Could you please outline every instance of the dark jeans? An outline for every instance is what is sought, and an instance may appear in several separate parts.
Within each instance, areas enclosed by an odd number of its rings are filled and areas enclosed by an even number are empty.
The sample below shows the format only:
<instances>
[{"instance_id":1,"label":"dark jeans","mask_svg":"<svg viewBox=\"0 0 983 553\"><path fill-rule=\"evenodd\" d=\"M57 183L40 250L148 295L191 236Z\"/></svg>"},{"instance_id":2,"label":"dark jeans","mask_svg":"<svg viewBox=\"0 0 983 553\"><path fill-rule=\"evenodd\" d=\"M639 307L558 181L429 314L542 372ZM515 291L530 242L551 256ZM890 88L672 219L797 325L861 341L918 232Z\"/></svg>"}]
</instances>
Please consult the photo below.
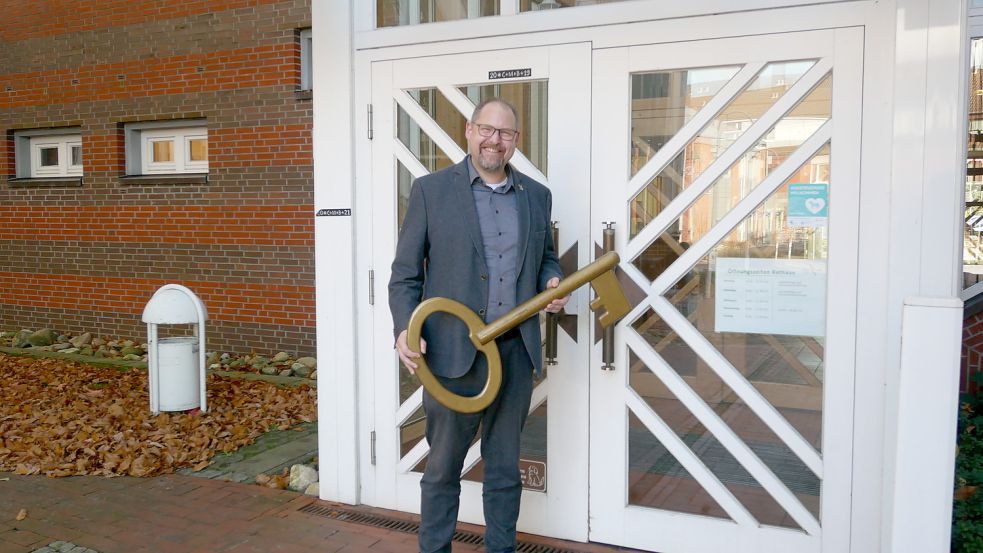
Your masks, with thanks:
<instances>
[{"instance_id":1,"label":"dark jeans","mask_svg":"<svg viewBox=\"0 0 983 553\"><path fill-rule=\"evenodd\" d=\"M484 464L483 507L486 524L485 543L486 551L495 553L516 551L516 527L522 488L518 464L521 432L530 406L533 375L532 364L517 331L497 340L503 367L502 387L495 401L481 413L463 414L452 411L439 404L424 390L423 403L426 414L426 437L431 447L421 485L421 521L419 544L422 553L449 553L458 515L461 486L460 482L464 459L480 424L481 430L481 453ZM450 390L461 395L472 396L480 392L486 382L487 364L484 356L479 354L468 373L456 379L438 377L442 384Z\"/></svg>"}]
</instances>

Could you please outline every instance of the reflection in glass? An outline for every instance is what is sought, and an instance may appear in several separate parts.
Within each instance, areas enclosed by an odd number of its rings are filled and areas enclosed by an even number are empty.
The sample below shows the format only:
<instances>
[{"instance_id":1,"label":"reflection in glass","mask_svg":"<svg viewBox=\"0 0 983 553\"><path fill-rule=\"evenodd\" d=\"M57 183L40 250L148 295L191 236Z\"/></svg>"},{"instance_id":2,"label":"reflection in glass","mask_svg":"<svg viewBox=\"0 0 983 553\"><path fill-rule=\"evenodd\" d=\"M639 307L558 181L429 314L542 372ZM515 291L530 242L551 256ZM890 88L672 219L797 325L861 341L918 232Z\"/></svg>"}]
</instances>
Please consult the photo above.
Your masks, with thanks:
<instances>
[{"instance_id":1,"label":"reflection in glass","mask_svg":"<svg viewBox=\"0 0 983 553\"><path fill-rule=\"evenodd\" d=\"M631 325L667 363L762 461L797 497L818 519L819 513L820 480L763 422L671 328L650 309ZM689 413L646 364L630 351L629 386L658 413ZM769 501L766 507L756 499L758 494L767 494L740 465L723 467L718 477L726 483L726 477L731 477L743 486L732 490L743 503L752 503L749 509L758 519L769 524L797 526L776 503ZM699 426L701 438L706 432L693 418L692 425L681 438L693 437L694 428ZM755 489L745 502L740 493L749 493L748 487ZM723 456L714 453L713 458L719 462ZM800 413L793 412L790 416L797 419Z\"/></svg>"},{"instance_id":2,"label":"reflection in glass","mask_svg":"<svg viewBox=\"0 0 983 553\"><path fill-rule=\"evenodd\" d=\"M80 145L71 145L71 165L78 166L82 164L82 149Z\"/></svg>"},{"instance_id":3,"label":"reflection in glass","mask_svg":"<svg viewBox=\"0 0 983 553\"><path fill-rule=\"evenodd\" d=\"M496 15L500 13L499 0L376 0L376 24L377 28L457 20Z\"/></svg>"},{"instance_id":4,"label":"reflection in glass","mask_svg":"<svg viewBox=\"0 0 983 553\"><path fill-rule=\"evenodd\" d=\"M632 74L631 84L632 90L631 119L631 174L633 175L707 103L740 69L735 66L650 72Z\"/></svg>"},{"instance_id":5,"label":"reflection in glass","mask_svg":"<svg viewBox=\"0 0 983 553\"><path fill-rule=\"evenodd\" d=\"M544 11L554 9L601 4L606 4L625 1L626 0L520 0L520 12L535 11Z\"/></svg>"},{"instance_id":6,"label":"reflection in glass","mask_svg":"<svg viewBox=\"0 0 983 553\"><path fill-rule=\"evenodd\" d=\"M169 140L165 141L152 141L152 161L157 163L162 162L169 162L173 161L173 141Z\"/></svg>"},{"instance_id":7,"label":"reflection in glass","mask_svg":"<svg viewBox=\"0 0 983 553\"><path fill-rule=\"evenodd\" d=\"M635 236L683 190L689 186L814 64L811 60L791 62L774 62L765 66L755 79L666 166L632 200L631 208L630 235ZM762 164L777 160L775 148L788 146L804 139L829 116L830 78L827 78L765 135L752 153ZM634 164L646 161L654 154L655 148L646 156L635 157L637 139L632 150L633 171L638 169ZM746 172L760 171L761 167L747 167L738 163L730 170ZM657 139L653 144L662 145Z\"/></svg>"},{"instance_id":8,"label":"reflection in glass","mask_svg":"<svg viewBox=\"0 0 983 553\"><path fill-rule=\"evenodd\" d=\"M429 173L451 166L454 162L420 127L401 106L397 106L397 138L421 163ZM464 134L465 119L443 96L437 89L419 89L406 91L428 114L440 127L445 133L453 139L466 151L466 144Z\"/></svg>"},{"instance_id":9,"label":"reflection in glass","mask_svg":"<svg viewBox=\"0 0 983 553\"><path fill-rule=\"evenodd\" d=\"M729 519L728 515L665 447L648 430L637 417L629 409L628 414L628 443L629 447L628 468L628 504L640 506L708 516ZM686 441L686 436L680 436Z\"/></svg>"},{"instance_id":10,"label":"reflection in glass","mask_svg":"<svg viewBox=\"0 0 983 553\"><path fill-rule=\"evenodd\" d=\"M207 161L207 140L203 138L189 139L190 161Z\"/></svg>"},{"instance_id":11,"label":"reflection in glass","mask_svg":"<svg viewBox=\"0 0 983 553\"><path fill-rule=\"evenodd\" d=\"M796 195L803 185L829 182L829 148L827 144L745 219L686 275L664 295L707 339L820 452L822 445L822 417L825 295L825 270L828 242L826 217L819 217L803 226L790 224L789 189ZM736 282L717 280L731 276L717 272L717 265L726 261L731 268L739 259L752 266L770 267L787 275L780 280L760 281L754 276L740 276ZM741 303L716 303L718 292L727 294L733 286L742 287ZM737 332L730 315L740 316L738 327L747 328L747 332ZM758 319L759 306L767 308L767 316ZM797 313L787 314L786 309L799 309ZM732 282L723 289L720 282Z\"/></svg>"},{"instance_id":12,"label":"reflection in glass","mask_svg":"<svg viewBox=\"0 0 983 553\"><path fill-rule=\"evenodd\" d=\"M763 136L761 140L718 177L706 192L654 242L632 262L652 281L692 244L701 238L741 200L779 166L831 116L832 76L827 76L783 118ZM692 183L691 171L681 169L684 151L632 200L631 207L632 218L631 236L637 235L682 189Z\"/></svg>"},{"instance_id":13,"label":"reflection in glass","mask_svg":"<svg viewBox=\"0 0 983 553\"><path fill-rule=\"evenodd\" d=\"M971 39L970 60L968 126L968 148L966 165L965 202L965 224L963 230L964 245L963 264L964 287L968 287L983 279L983 38Z\"/></svg>"},{"instance_id":14,"label":"reflection in glass","mask_svg":"<svg viewBox=\"0 0 983 553\"><path fill-rule=\"evenodd\" d=\"M58 153L58 147L46 147L44 148L40 148L40 165L43 167L59 166Z\"/></svg>"}]
</instances>

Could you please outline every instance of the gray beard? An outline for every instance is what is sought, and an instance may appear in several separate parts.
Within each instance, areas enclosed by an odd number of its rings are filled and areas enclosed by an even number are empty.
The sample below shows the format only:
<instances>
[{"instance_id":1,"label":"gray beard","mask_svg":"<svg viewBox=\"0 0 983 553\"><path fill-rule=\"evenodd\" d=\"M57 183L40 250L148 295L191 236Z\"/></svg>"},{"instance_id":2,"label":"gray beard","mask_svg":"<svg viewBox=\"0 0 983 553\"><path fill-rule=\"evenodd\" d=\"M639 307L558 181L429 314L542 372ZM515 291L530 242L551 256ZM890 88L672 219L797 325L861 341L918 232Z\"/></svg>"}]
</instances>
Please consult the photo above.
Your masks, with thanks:
<instances>
[{"instance_id":1,"label":"gray beard","mask_svg":"<svg viewBox=\"0 0 983 553\"><path fill-rule=\"evenodd\" d=\"M501 160L493 162L487 162L480 154L477 157L478 164L483 170L491 172L496 172L502 169L505 165L505 161Z\"/></svg>"}]
</instances>

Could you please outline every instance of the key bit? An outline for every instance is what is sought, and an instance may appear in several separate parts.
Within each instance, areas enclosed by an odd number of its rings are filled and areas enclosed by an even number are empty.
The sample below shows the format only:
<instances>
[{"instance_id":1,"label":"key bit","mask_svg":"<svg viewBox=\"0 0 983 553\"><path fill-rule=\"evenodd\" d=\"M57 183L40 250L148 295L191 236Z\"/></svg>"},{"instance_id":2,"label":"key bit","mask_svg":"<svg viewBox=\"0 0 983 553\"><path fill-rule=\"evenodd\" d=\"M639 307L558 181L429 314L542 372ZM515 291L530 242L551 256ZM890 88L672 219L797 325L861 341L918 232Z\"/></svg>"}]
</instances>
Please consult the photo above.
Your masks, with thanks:
<instances>
[{"instance_id":1,"label":"key bit","mask_svg":"<svg viewBox=\"0 0 983 553\"><path fill-rule=\"evenodd\" d=\"M595 292L596 296L590 303L591 310L599 313L599 323L605 328L614 324L626 315L631 309L629 302L617 279L615 270L611 269L595 278L590 283ZM598 312L603 308L603 313Z\"/></svg>"}]
</instances>

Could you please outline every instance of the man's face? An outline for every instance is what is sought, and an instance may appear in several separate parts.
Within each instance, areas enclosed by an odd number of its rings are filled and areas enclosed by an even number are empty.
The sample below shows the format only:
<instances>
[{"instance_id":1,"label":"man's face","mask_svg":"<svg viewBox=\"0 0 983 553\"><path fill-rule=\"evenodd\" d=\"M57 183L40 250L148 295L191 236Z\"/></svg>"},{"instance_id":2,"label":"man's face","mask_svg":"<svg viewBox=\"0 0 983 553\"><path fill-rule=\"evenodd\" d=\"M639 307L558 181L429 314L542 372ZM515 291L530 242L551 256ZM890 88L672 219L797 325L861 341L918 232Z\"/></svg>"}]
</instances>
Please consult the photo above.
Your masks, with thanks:
<instances>
[{"instance_id":1,"label":"man's face","mask_svg":"<svg viewBox=\"0 0 983 553\"><path fill-rule=\"evenodd\" d=\"M513 130L517 128L517 122L511 110L507 106L494 102L483 107L476 121L467 123L466 134L469 152L476 167L489 172L498 172L504 169L505 165L513 155L515 148L515 138L511 141L503 140L499 132L495 132L487 137L481 136L478 125L486 125L499 129L509 129Z\"/></svg>"}]
</instances>

